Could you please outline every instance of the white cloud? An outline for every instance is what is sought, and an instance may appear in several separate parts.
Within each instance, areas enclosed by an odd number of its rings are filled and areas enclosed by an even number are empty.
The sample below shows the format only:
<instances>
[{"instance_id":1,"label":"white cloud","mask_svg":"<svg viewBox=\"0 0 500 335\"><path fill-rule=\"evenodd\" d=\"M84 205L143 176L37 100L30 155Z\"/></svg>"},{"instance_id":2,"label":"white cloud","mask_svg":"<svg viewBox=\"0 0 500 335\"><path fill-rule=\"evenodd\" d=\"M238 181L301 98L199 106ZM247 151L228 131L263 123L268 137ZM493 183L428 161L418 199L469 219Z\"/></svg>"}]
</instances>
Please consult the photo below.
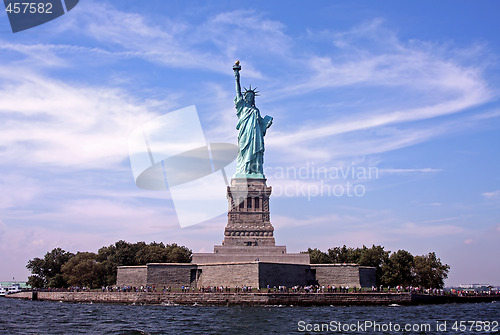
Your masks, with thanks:
<instances>
[{"instance_id":1,"label":"white cloud","mask_svg":"<svg viewBox=\"0 0 500 335\"><path fill-rule=\"evenodd\" d=\"M238 11L221 13L193 24L164 17L161 22L154 22L150 19L140 14L122 11L110 5L92 1L91 5L81 6L78 18L74 17L72 25L66 23L60 26L77 32L83 32L88 36L102 43L103 52L109 52L115 55L124 55L128 57L138 57L163 66L179 68L198 69L227 73L232 63L239 57L249 51L245 48L255 50L257 48L266 52L282 54L286 53L290 39L281 31L285 28L280 22L265 19L252 11ZM255 69L250 59L245 65L245 73L252 77L262 77L261 73ZM233 30L230 35L227 30ZM208 42L210 47L206 48Z\"/></svg>"},{"instance_id":2,"label":"white cloud","mask_svg":"<svg viewBox=\"0 0 500 335\"><path fill-rule=\"evenodd\" d=\"M495 199L500 197L500 190L495 190L497 191L486 192L482 193L482 196L487 199Z\"/></svg>"},{"instance_id":3,"label":"white cloud","mask_svg":"<svg viewBox=\"0 0 500 335\"><path fill-rule=\"evenodd\" d=\"M433 174L437 173L442 172L442 169L428 168L408 169L391 169L388 168L384 169L379 169L380 174L394 174L398 175L400 174L404 175L409 174Z\"/></svg>"},{"instance_id":4,"label":"white cloud","mask_svg":"<svg viewBox=\"0 0 500 335\"><path fill-rule=\"evenodd\" d=\"M0 241L1 241L6 231L6 227L2 220L0 220Z\"/></svg>"},{"instance_id":5,"label":"white cloud","mask_svg":"<svg viewBox=\"0 0 500 335\"><path fill-rule=\"evenodd\" d=\"M92 167L109 167L122 161L128 157L127 139L134 127L156 116L150 109L157 109L156 102L136 100L126 92L108 87L95 87L78 84L73 85L54 79L29 72L19 71L13 79L5 68L0 68L0 102L0 115L3 119L0 135L3 150L0 154L3 164L19 164L28 163L64 166L80 169ZM169 107L169 103L165 102L162 111Z\"/></svg>"},{"instance_id":6,"label":"white cloud","mask_svg":"<svg viewBox=\"0 0 500 335\"><path fill-rule=\"evenodd\" d=\"M470 67L463 59L465 54L478 58L482 50L478 47L472 55L469 50L461 50L446 46L433 45L415 41L401 41L393 32L381 27L381 22L376 20L374 23L344 34L332 34L342 47L328 55L315 54L308 59L303 59L306 66L302 73L302 81L294 85L287 85L276 94L280 99L315 94L309 105L298 105L305 110L306 122L300 122L298 127L279 132L268 139L269 148L286 152L289 159L328 159L386 152L424 142L434 137L465 128L459 121L450 121L442 117L457 114L492 100L494 95L484 77L480 63ZM343 97L347 91L351 95L359 94L359 100L341 103L335 100L337 91ZM318 96L329 97L330 106L315 102ZM422 126L421 120L436 119L433 124ZM328 33L322 33L322 43L327 39ZM307 122L309 114L313 118ZM343 115L336 118L332 115Z\"/></svg>"},{"instance_id":7,"label":"white cloud","mask_svg":"<svg viewBox=\"0 0 500 335\"><path fill-rule=\"evenodd\" d=\"M466 229L452 224L436 224L441 221L436 219L434 225L429 222L409 222L401 224L401 219L391 210L373 210L357 207L350 208L342 207L335 213L297 218L285 216L272 216L272 220L277 232L277 237L287 240L287 245L304 250L304 241L309 241L305 247L317 247L324 250L333 246L345 245L355 247L365 245L369 246L373 244L386 246L386 250L401 249L401 246L406 245L407 250L418 250L415 252L429 252L423 246L431 248L436 238L441 239L465 238L465 233L469 233Z\"/></svg>"},{"instance_id":8,"label":"white cloud","mask_svg":"<svg viewBox=\"0 0 500 335\"><path fill-rule=\"evenodd\" d=\"M9 174L4 174L0 180L0 209L14 208L17 207L24 206L41 193L40 183L36 179L17 173L11 173Z\"/></svg>"},{"instance_id":9,"label":"white cloud","mask_svg":"<svg viewBox=\"0 0 500 335\"><path fill-rule=\"evenodd\" d=\"M273 224L277 229L285 228L305 226L315 225L328 223L333 225L342 222L346 219L337 214L330 214L328 215L311 217L303 218L296 218L287 216L283 216L275 215L272 218Z\"/></svg>"},{"instance_id":10,"label":"white cloud","mask_svg":"<svg viewBox=\"0 0 500 335\"><path fill-rule=\"evenodd\" d=\"M48 213L35 213L32 217L24 216L28 219L49 222L66 222L68 226L76 225L94 229L98 227L105 231L111 231L118 228L132 231L138 228L145 229L150 225L176 226L175 212L167 206L163 209L159 206L146 205L141 203L135 203L132 201L123 201L119 199L104 199L94 198L92 199L79 199L66 201L63 206Z\"/></svg>"},{"instance_id":11,"label":"white cloud","mask_svg":"<svg viewBox=\"0 0 500 335\"><path fill-rule=\"evenodd\" d=\"M285 89L275 91L273 95L285 99L292 95L303 95L317 90L330 91L342 87L364 86L365 91L376 93L379 88L387 87L393 91L392 98L383 100L383 107L376 101L362 104L356 112L340 119L317 121L313 114L307 126L292 128L286 132L274 129L267 142L270 149L283 150L288 158L300 157L327 161L335 157L373 154L397 149L425 141L448 130L434 126L430 129L400 129L403 124L456 113L488 101L492 94L482 77L481 68L467 66L461 63L461 56L469 50L449 50L445 47L416 41L401 41L392 30L383 28L383 20L377 19L346 32L321 33L322 38L332 40L339 48L331 55L294 50L295 45L291 37L285 34L286 26L253 11L244 10L220 13L195 25L186 22L167 19L160 23L148 21L144 16L119 10L109 5L95 2L90 6L80 6L78 16L71 16L72 24L65 23L64 28L84 33L103 43L101 52L120 53L140 57L154 63L171 67L200 68L228 73L228 67L238 54L246 54L245 48L250 48L258 55L270 54L293 74L294 80L301 74L298 85L286 85ZM264 79L251 60L245 64L245 76L260 78L272 87L289 78ZM9 44L4 47L34 56L43 49L41 44L26 46ZM386 136L372 133L371 129L387 129L388 125L393 127ZM50 46L46 48L56 55L58 47L77 50L79 46ZM356 139L347 143L338 136L356 132ZM220 51L216 52L204 46L208 43ZM335 150L325 145L325 141L333 144ZM364 45L367 39L371 41L369 46ZM394 98L401 93L403 99ZM482 51L476 48L475 55ZM335 146L339 141L345 144Z\"/></svg>"},{"instance_id":12,"label":"white cloud","mask_svg":"<svg viewBox=\"0 0 500 335\"><path fill-rule=\"evenodd\" d=\"M407 236L422 237L426 237L430 238L451 235L460 234L466 231L464 228L458 226L450 225L431 225L417 224L412 222L408 222L401 225L397 230L400 236L406 235Z\"/></svg>"},{"instance_id":13,"label":"white cloud","mask_svg":"<svg viewBox=\"0 0 500 335\"><path fill-rule=\"evenodd\" d=\"M456 90L459 96L453 99L442 100L433 104L393 111L386 107L386 110L378 113L371 111L369 116L365 113L351 117L351 120L343 120L332 123L322 124L318 124L317 127L309 127L300 129L290 134L282 134L273 141L273 145L285 146L291 143L301 143L336 135L378 127L386 126L414 121L422 120L459 112L479 104L485 103L490 97L490 93L484 88L485 84L478 80L473 80L473 78L466 78L467 84L462 87L464 80L455 79L462 84L452 88ZM435 90L443 91L443 96L449 88L443 77L442 85L437 84L431 86ZM313 80L322 84L328 86L325 78L318 78ZM413 85L414 81L420 78L416 78L400 84L403 85ZM454 74L468 77L469 70L463 69L462 73ZM303 85L314 89L314 84L308 83ZM375 77L369 79L378 83ZM428 94L436 95L436 92L429 92ZM421 91L417 94L421 97ZM346 85L341 83L341 86Z\"/></svg>"},{"instance_id":14,"label":"white cloud","mask_svg":"<svg viewBox=\"0 0 500 335\"><path fill-rule=\"evenodd\" d=\"M221 47L229 56L236 57L237 55L236 50L241 54L249 52L260 54L263 50L269 55L279 55L283 57L288 57L289 52L292 42L291 38L284 33L285 27L282 23L268 19L252 10L238 10L219 14L209 21L208 25L202 27L215 43Z\"/></svg>"},{"instance_id":15,"label":"white cloud","mask_svg":"<svg viewBox=\"0 0 500 335\"><path fill-rule=\"evenodd\" d=\"M114 51L103 48L95 47L89 47L71 44L37 43L28 44L26 43L13 43L0 40L0 50L7 52L12 52L16 56L12 62L22 67L28 67L33 69L40 68L50 68L61 67L70 68L77 60L91 57L95 63L98 57L113 59L111 58L140 57L142 53L135 51ZM24 58L18 58L19 54L25 56Z\"/></svg>"},{"instance_id":16,"label":"white cloud","mask_svg":"<svg viewBox=\"0 0 500 335\"><path fill-rule=\"evenodd\" d=\"M449 217L432 219L423 221L421 222L426 224L433 223L438 223L443 222L456 221L464 218L457 216L452 216L454 217ZM431 204L429 205L431 206L435 206L437 205Z\"/></svg>"}]
</instances>

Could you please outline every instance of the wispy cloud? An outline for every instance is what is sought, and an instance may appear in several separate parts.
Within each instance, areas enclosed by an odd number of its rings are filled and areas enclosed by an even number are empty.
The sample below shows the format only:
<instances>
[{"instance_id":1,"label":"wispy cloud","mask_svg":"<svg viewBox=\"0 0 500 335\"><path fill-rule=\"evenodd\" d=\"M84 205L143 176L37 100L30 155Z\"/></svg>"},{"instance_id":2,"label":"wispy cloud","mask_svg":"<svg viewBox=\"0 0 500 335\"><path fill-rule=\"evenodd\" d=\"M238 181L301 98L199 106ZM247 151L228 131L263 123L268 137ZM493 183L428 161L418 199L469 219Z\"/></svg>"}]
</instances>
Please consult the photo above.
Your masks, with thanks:
<instances>
[{"instance_id":1,"label":"wispy cloud","mask_svg":"<svg viewBox=\"0 0 500 335\"><path fill-rule=\"evenodd\" d=\"M277 236L286 239L288 244L299 250L304 250L308 247L317 247L323 250L335 246L347 245L352 247L371 246L372 244L385 246L387 250L397 250L403 248L413 253L429 252L432 247L424 242L433 239L466 239L471 231L451 223L444 224L437 222L409 222L401 223L401 219L393 210L371 210L361 207L343 207L337 209L338 213L332 213L301 218L299 219L287 216L273 216L273 224L276 228ZM301 233L298 235L293 233L300 229Z\"/></svg>"},{"instance_id":2,"label":"wispy cloud","mask_svg":"<svg viewBox=\"0 0 500 335\"><path fill-rule=\"evenodd\" d=\"M62 230L75 231L83 230L88 231L97 229L102 233L108 234L118 229L130 233L140 228L144 232L148 232L149 228L160 225L166 228L177 228L178 226L174 210L168 206L167 200L162 208L161 203L156 204L153 202L146 204L131 199L125 200L121 199L85 198L79 198L81 199L69 200L60 205L55 205L47 213L42 211L28 215L22 216L26 220L36 221L43 225L47 224L59 226L63 221L66 224L58 229Z\"/></svg>"},{"instance_id":3,"label":"wispy cloud","mask_svg":"<svg viewBox=\"0 0 500 335\"><path fill-rule=\"evenodd\" d=\"M443 117L457 114L492 100L495 96L484 78L482 66L471 66L462 58L469 50L460 50L445 46L434 45L416 41L401 41L394 32L383 27L380 20L365 27L344 34L332 33L331 37L339 48L328 55L313 55L307 59L302 82L286 86L277 96L283 97L304 96L315 94L306 116L318 114L316 118L294 129L289 126L287 132L280 132L269 141L269 145L287 151L292 148L292 156L317 153L325 159L330 159L333 151L339 156L365 155L380 153L413 145L453 130L457 128L445 128L442 122L449 122ZM319 96L335 101L335 94L345 95L349 88L358 92L361 87L365 98L345 106L346 112L341 112L342 106L322 106L316 102ZM439 118L434 125L423 127L421 121ZM475 50L475 57L480 57L480 51ZM328 34L323 32L323 42ZM299 107L307 110L306 104ZM332 115L341 115L335 119Z\"/></svg>"},{"instance_id":4,"label":"wispy cloud","mask_svg":"<svg viewBox=\"0 0 500 335\"><path fill-rule=\"evenodd\" d=\"M482 196L487 199L495 199L500 198L500 190L495 190L497 191L486 192L482 193Z\"/></svg>"},{"instance_id":5,"label":"wispy cloud","mask_svg":"<svg viewBox=\"0 0 500 335\"><path fill-rule=\"evenodd\" d=\"M287 158L296 157L327 160L341 156L367 155L389 151L416 144L442 133L444 129L408 129L407 125L419 121L457 113L486 102L492 97L492 93L482 76L481 67L467 65L462 61L464 50L447 50L446 46L434 45L417 41L403 41L392 31L383 26L383 20L377 19L344 32L321 32L322 43L329 41L335 47L330 54L311 53L305 50L297 50L292 37L287 35L285 26L251 10L244 10L220 13L205 19L196 26L185 21L166 19L160 25L139 14L122 11L110 5L95 2L90 6L81 6L79 15L71 25L65 24L65 29L86 33L88 37L101 42L102 53L133 55L166 67L197 68L228 73L228 67L238 54L246 54L245 48L252 49L254 54L271 55L293 75L283 78L263 78L251 60L246 65L245 75L260 77L270 87L278 87L284 80L296 83L274 91L274 95L284 99L298 95L304 96L318 91L323 92L321 100L328 99L340 88L363 86L375 98L362 103L355 111L337 119L318 120L321 116L308 113L303 126L288 127L287 132L275 128L268 139L269 148L287 152ZM9 45L4 46L33 56L43 45L38 44L29 46ZM81 46L47 46L56 56L58 48L69 49ZM355 140L346 145L343 136L356 134ZM373 129L384 129L386 135L374 134ZM325 142L333 143L334 151ZM338 142L344 142L342 146L334 146ZM233 34L226 33L233 28ZM329 114L328 108L322 114ZM367 39L371 44L365 46ZM300 104L296 108L306 107Z\"/></svg>"},{"instance_id":6,"label":"wispy cloud","mask_svg":"<svg viewBox=\"0 0 500 335\"><path fill-rule=\"evenodd\" d=\"M279 56L287 58L293 43L291 38L285 34L286 26L280 22L269 19L253 10L238 10L236 11L221 13L217 15L202 27L214 42L224 50L228 56L237 57L237 52L244 54L250 52L259 54L263 51L270 57L274 57ZM227 31L231 31L230 35Z\"/></svg>"},{"instance_id":7,"label":"wispy cloud","mask_svg":"<svg viewBox=\"0 0 500 335\"><path fill-rule=\"evenodd\" d=\"M399 235L402 235L418 237L425 237L430 238L442 236L446 236L464 233L466 230L461 227L453 225L435 225L437 224L430 225L418 224L411 222L407 222L399 227L398 231Z\"/></svg>"},{"instance_id":8,"label":"wispy cloud","mask_svg":"<svg viewBox=\"0 0 500 335\"><path fill-rule=\"evenodd\" d=\"M282 55L286 54L291 40L284 32L285 26L277 21L270 20L250 10L241 10L220 13L213 16L209 16L194 24L184 21L163 17L161 22L155 22L140 14L123 11L111 5L93 1L90 6L79 6L79 15L70 26L67 22L62 28L78 32L83 32L89 37L102 43L102 48L116 55L120 52L126 56L134 56L161 65L174 68L199 69L224 73L229 73L232 62L251 51L256 52L260 50L264 53ZM250 59L246 61L245 74L251 77L263 77Z\"/></svg>"},{"instance_id":9,"label":"wispy cloud","mask_svg":"<svg viewBox=\"0 0 500 335\"><path fill-rule=\"evenodd\" d=\"M3 149L0 153L3 163L24 163L28 162L61 166L71 166L78 169L93 167L101 167L119 163L128 157L127 138L136 125L144 122L156 116L147 107L156 106L155 101L134 99L126 92L114 88L89 86L78 84L73 85L34 73L19 71L14 77L4 68L0 68L0 98L1 102L0 115L4 121L0 127L0 141Z\"/></svg>"},{"instance_id":10,"label":"wispy cloud","mask_svg":"<svg viewBox=\"0 0 500 335\"><path fill-rule=\"evenodd\" d=\"M0 182L0 210L10 208L24 206L28 204L29 202L40 194L42 190L37 179L18 173L13 172L11 173L4 173Z\"/></svg>"},{"instance_id":11,"label":"wispy cloud","mask_svg":"<svg viewBox=\"0 0 500 335\"><path fill-rule=\"evenodd\" d=\"M414 174L433 174L437 173L442 172L442 169L429 168L409 169L394 169L382 168L384 169L379 169L380 174L393 174L397 175Z\"/></svg>"},{"instance_id":12,"label":"wispy cloud","mask_svg":"<svg viewBox=\"0 0 500 335\"><path fill-rule=\"evenodd\" d=\"M0 50L7 52L11 52L15 55L13 61L19 64L28 65L32 69L50 67L72 67L75 63L76 59L82 59L86 57L93 57L95 62L98 56L110 59L114 58L135 57L139 57L142 55L140 51L114 51L103 48L95 47L88 47L81 45L58 43L60 44L48 43L23 43L19 42L15 43L3 41L0 40ZM25 58L19 58L19 55L23 55Z\"/></svg>"},{"instance_id":13,"label":"wispy cloud","mask_svg":"<svg viewBox=\"0 0 500 335\"><path fill-rule=\"evenodd\" d=\"M422 223L426 224L433 223L447 222L452 221L456 221L462 219L462 217L454 216L452 217L448 217L435 219L427 220L423 221ZM435 206L434 204L430 204L430 206Z\"/></svg>"}]
</instances>

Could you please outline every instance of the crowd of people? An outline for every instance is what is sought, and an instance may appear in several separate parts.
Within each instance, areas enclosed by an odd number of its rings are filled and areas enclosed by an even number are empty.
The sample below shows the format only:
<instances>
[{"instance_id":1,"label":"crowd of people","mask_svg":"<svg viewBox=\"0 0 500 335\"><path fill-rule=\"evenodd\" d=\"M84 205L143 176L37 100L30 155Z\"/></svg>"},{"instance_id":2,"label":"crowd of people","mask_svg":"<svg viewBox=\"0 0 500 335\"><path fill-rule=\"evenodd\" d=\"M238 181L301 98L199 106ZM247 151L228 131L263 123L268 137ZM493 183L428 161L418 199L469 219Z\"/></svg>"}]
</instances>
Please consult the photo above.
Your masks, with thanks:
<instances>
[{"instance_id":1,"label":"crowd of people","mask_svg":"<svg viewBox=\"0 0 500 335\"><path fill-rule=\"evenodd\" d=\"M411 286L405 286L399 285L395 287L387 286L387 288L383 287L385 286L380 285L379 287L372 286L372 292L385 292L385 288L387 292L405 293L403 292L410 293L421 294L444 295L445 293L446 292L442 289L433 288L435 289L428 288L424 288Z\"/></svg>"},{"instance_id":2,"label":"crowd of people","mask_svg":"<svg viewBox=\"0 0 500 335\"><path fill-rule=\"evenodd\" d=\"M485 296L496 295L500 295L500 290L486 290L482 291L470 290L460 290L452 289L451 288L450 293L459 296Z\"/></svg>"},{"instance_id":3,"label":"crowd of people","mask_svg":"<svg viewBox=\"0 0 500 335\"><path fill-rule=\"evenodd\" d=\"M182 286L174 289L170 286L157 287L154 285L150 286L110 286L102 287L102 292L159 292L168 293L172 292L195 293L358 293L412 293L417 294L440 295L473 296L500 295L500 290L494 290L479 291L469 290L460 290L454 289L448 290L433 288L435 289L399 285L395 287L373 286L369 288L350 287L349 285L313 285L301 286L297 285L290 287L282 286L272 286L268 285L264 288L255 288L249 285L244 285L232 287L228 286L206 286L198 287ZM60 291L83 292L92 291L87 287L72 286L66 289L57 289L53 288L47 289L38 289L41 291Z\"/></svg>"}]
</instances>

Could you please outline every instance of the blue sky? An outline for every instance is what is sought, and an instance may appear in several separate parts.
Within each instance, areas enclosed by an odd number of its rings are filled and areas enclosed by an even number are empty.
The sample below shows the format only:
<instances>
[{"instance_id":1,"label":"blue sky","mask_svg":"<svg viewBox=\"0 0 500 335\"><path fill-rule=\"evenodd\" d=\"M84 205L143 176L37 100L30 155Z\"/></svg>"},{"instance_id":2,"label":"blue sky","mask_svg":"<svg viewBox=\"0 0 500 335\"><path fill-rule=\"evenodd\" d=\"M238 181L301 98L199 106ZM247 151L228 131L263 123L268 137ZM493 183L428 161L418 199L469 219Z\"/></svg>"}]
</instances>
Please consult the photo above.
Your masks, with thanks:
<instances>
[{"instance_id":1,"label":"blue sky","mask_svg":"<svg viewBox=\"0 0 500 335\"><path fill-rule=\"evenodd\" d=\"M95 251L118 240L175 243L206 253L222 241L226 215L186 228L180 227L169 191L144 191L135 185L128 154L128 136L138 125L175 110L195 104L207 142L236 143L233 64L238 58L242 64L242 85L257 86L261 93L256 102L262 114L275 117L266 137L265 167L269 185L273 186L271 217L278 243L294 253L314 246L323 250L343 244L354 247L382 245L389 251L404 249L418 255L433 251L452 268L445 284L486 283L500 285L500 179L498 175L500 132L499 84L500 76L499 2L495 1L315 1L258 1L246 2L206 1L81 1L72 11L48 23L13 35L5 12L0 15L0 280L25 280L29 274L25 267L27 261L59 246L68 251ZM358 194L338 193L350 185ZM350 175L335 177L332 170ZM371 170L371 176L358 174Z\"/></svg>"}]
</instances>

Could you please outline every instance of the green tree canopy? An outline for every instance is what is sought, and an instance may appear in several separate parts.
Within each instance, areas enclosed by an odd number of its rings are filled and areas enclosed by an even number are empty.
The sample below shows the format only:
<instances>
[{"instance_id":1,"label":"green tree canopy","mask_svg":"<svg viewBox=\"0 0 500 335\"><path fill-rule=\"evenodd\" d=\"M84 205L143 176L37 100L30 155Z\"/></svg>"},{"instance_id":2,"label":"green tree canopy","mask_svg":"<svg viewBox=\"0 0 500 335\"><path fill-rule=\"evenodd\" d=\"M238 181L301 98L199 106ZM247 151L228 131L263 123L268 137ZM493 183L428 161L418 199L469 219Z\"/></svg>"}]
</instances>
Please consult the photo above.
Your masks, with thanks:
<instances>
[{"instance_id":1,"label":"green tree canopy","mask_svg":"<svg viewBox=\"0 0 500 335\"><path fill-rule=\"evenodd\" d=\"M165 245L162 243L153 242L148 245L144 242L130 243L121 240L110 246L100 248L97 255L97 260L102 264L105 269L106 283L112 286L116 281L117 267L125 265L144 265L148 263L189 263L192 258L192 251L184 246L179 246L175 243Z\"/></svg>"},{"instance_id":2,"label":"green tree canopy","mask_svg":"<svg viewBox=\"0 0 500 335\"><path fill-rule=\"evenodd\" d=\"M56 248L51 251L46 253L43 259L39 258L35 258L27 263L27 268L31 271L32 275L28 279L28 284L35 288L44 287L63 287L67 285L61 274L61 268L74 254L65 251L60 248Z\"/></svg>"},{"instance_id":3,"label":"green tree canopy","mask_svg":"<svg viewBox=\"0 0 500 335\"><path fill-rule=\"evenodd\" d=\"M320 264L331 263L330 258L327 254L316 248L314 249L308 248L307 252L304 253L309 253L310 257L310 262L313 264Z\"/></svg>"},{"instance_id":4,"label":"green tree canopy","mask_svg":"<svg viewBox=\"0 0 500 335\"><path fill-rule=\"evenodd\" d=\"M363 266L370 266L376 268L377 283L386 286L420 286L428 288L440 288L444 286L444 279L446 279L450 267L446 264L443 265L433 252L423 256L414 256L406 250L399 250L393 253L384 250L384 247L372 245L371 249L365 246L361 248L349 248L345 246L329 248L327 254L316 248L315 249L309 248L306 252L310 254L310 259L312 264L338 263L354 263Z\"/></svg>"},{"instance_id":5,"label":"green tree canopy","mask_svg":"<svg viewBox=\"0 0 500 335\"><path fill-rule=\"evenodd\" d=\"M336 247L332 248L327 251L330 258L330 262L333 263L358 263L359 261L360 253L360 249L348 248L344 245L341 247Z\"/></svg>"},{"instance_id":6,"label":"green tree canopy","mask_svg":"<svg viewBox=\"0 0 500 335\"><path fill-rule=\"evenodd\" d=\"M385 284L393 287L398 285L407 286L412 285L414 282L413 268L414 260L414 256L406 250L399 250L395 253L392 253L389 258L387 262L382 266L382 275L381 282Z\"/></svg>"},{"instance_id":7,"label":"green tree canopy","mask_svg":"<svg viewBox=\"0 0 500 335\"><path fill-rule=\"evenodd\" d=\"M94 288L100 287L106 284L105 270L103 265L97 261L97 254L90 252L79 252L67 261L61 268L63 277L69 285L76 286Z\"/></svg>"},{"instance_id":8,"label":"green tree canopy","mask_svg":"<svg viewBox=\"0 0 500 335\"><path fill-rule=\"evenodd\" d=\"M148 263L189 263L192 258L192 251L184 246L179 246L175 243L166 245L162 243L153 242L149 244L142 242L130 243L122 240L108 246L100 248L97 254L90 252L79 252L75 255L65 251L60 248L56 248L46 254L43 259L38 257L29 261L27 267L31 272L28 282L33 288L50 287L66 287L70 285L75 286L98 287L102 285L114 285L116 281L117 267L125 265L144 265Z\"/></svg>"},{"instance_id":9,"label":"green tree canopy","mask_svg":"<svg viewBox=\"0 0 500 335\"><path fill-rule=\"evenodd\" d=\"M444 285L444 281L448 276L450 266L446 264L442 264L440 259L436 256L435 252L430 252L426 255L422 256L416 256L414 259L414 268L413 268L415 280L415 285L430 288L442 288Z\"/></svg>"}]
</instances>

